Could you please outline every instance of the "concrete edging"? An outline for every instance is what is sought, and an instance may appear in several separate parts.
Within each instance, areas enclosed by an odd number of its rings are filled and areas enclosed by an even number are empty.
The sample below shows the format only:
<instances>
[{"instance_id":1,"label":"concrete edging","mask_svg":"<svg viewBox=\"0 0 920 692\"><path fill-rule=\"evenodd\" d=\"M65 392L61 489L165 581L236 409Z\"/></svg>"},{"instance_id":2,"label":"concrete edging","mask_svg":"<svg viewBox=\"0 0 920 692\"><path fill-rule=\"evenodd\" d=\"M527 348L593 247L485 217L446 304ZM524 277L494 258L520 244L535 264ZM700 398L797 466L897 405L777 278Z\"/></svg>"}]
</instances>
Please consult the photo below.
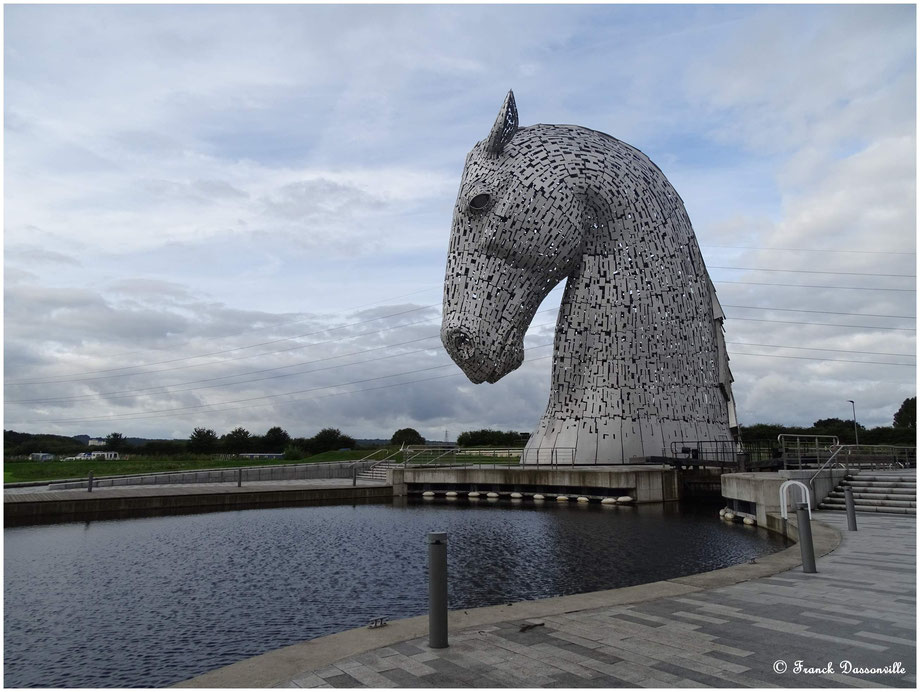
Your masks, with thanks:
<instances>
[{"instance_id":1,"label":"concrete edging","mask_svg":"<svg viewBox=\"0 0 920 692\"><path fill-rule=\"evenodd\" d=\"M63 491L38 500L33 497L4 497L4 519L8 522L23 522L47 520L67 521L87 517L98 517L117 513L144 516L144 512L225 510L265 508L294 503L319 503L376 500L392 500L392 487L383 485L373 486L262 488L251 486L221 488L219 492L197 492L186 487L170 488L171 492L142 488L128 495L108 495L102 492L62 496L73 491Z\"/></svg>"},{"instance_id":2,"label":"concrete edging","mask_svg":"<svg viewBox=\"0 0 920 692\"><path fill-rule=\"evenodd\" d=\"M746 563L697 574L645 584L580 594L449 612L449 631L454 632L478 626L495 624L503 621L535 618L678 596L770 576L801 565L800 549L797 544L783 550L758 558L754 564ZM391 621L385 628L356 628L281 648L222 667L176 684L171 687L220 688L266 688L285 683L300 674L326 667L338 660L390 645L424 636L428 631L428 615ZM812 532L816 559L838 548L842 537L836 529L820 522L812 521ZM797 538L797 528L794 517L789 517L786 534L793 539ZM782 525L782 518L772 514L769 530Z\"/></svg>"}]
</instances>

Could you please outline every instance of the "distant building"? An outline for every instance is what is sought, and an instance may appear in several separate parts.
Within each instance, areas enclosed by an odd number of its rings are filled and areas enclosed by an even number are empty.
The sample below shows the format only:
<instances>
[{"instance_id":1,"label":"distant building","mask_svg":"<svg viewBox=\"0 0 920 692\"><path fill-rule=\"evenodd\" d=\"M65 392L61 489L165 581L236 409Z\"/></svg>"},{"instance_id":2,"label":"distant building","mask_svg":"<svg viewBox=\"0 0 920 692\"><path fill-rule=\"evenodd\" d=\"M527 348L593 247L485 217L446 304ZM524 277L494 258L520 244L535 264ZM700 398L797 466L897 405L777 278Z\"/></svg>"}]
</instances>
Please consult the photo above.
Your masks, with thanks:
<instances>
[{"instance_id":1,"label":"distant building","mask_svg":"<svg viewBox=\"0 0 920 692\"><path fill-rule=\"evenodd\" d=\"M104 452L91 452L90 458L94 459L113 460L118 460L119 456L118 452L110 451L106 451Z\"/></svg>"},{"instance_id":2,"label":"distant building","mask_svg":"<svg viewBox=\"0 0 920 692\"><path fill-rule=\"evenodd\" d=\"M35 453L30 453L30 461L37 461L41 462L50 461L54 459L54 455L48 453L39 452Z\"/></svg>"},{"instance_id":3,"label":"distant building","mask_svg":"<svg viewBox=\"0 0 920 692\"><path fill-rule=\"evenodd\" d=\"M104 438L90 438L87 442L87 446L105 446L106 442Z\"/></svg>"}]
</instances>

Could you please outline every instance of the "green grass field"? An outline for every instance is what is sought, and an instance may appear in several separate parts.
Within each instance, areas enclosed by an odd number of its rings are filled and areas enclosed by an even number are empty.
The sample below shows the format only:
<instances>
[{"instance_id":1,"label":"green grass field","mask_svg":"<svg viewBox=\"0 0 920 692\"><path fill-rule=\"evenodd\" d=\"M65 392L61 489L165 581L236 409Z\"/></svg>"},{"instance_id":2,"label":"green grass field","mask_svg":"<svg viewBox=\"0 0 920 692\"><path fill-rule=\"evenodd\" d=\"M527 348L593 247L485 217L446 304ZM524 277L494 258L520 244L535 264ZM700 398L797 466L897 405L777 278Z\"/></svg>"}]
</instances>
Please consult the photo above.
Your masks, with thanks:
<instances>
[{"instance_id":1,"label":"green grass field","mask_svg":"<svg viewBox=\"0 0 920 692\"><path fill-rule=\"evenodd\" d=\"M179 459L161 459L154 458L105 461L97 460L34 462L4 462L4 483L86 478L90 470L97 477L137 474L158 472L241 467L293 463L307 463L358 460L371 454L371 450L348 450L321 453L302 460L294 461L258 459ZM382 452L374 457L379 458L383 456Z\"/></svg>"},{"instance_id":2,"label":"green grass field","mask_svg":"<svg viewBox=\"0 0 920 692\"><path fill-rule=\"evenodd\" d=\"M371 454L372 450L327 451L298 461L259 459L174 458L141 458L106 461L102 460L31 462L4 462L4 483L33 482L85 478L91 470L96 477L127 475L159 472L180 471L298 463L311 463L335 461L352 461L361 459ZM518 465L519 458L471 456L459 454L449 462L476 465ZM380 459L394 450L378 450L373 458ZM401 456L392 461L402 461ZM446 459L436 463L446 463Z\"/></svg>"}]
</instances>

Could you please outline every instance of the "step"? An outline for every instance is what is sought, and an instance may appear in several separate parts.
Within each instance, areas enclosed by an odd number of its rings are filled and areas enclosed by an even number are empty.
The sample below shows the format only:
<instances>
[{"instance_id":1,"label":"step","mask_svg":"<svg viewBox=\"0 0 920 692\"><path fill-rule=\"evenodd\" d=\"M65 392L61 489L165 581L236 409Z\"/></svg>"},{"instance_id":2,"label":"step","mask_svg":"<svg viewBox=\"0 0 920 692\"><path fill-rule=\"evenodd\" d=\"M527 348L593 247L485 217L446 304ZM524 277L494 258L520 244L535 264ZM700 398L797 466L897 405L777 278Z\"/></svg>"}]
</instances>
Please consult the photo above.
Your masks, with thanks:
<instances>
[{"instance_id":1,"label":"step","mask_svg":"<svg viewBox=\"0 0 920 692\"><path fill-rule=\"evenodd\" d=\"M894 502L916 502L916 495L912 494L906 495L876 494L853 493L854 502L867 501L876 501L883 502L887 501ZM827 500L832 500L841 502L845 501L846 497L845 493L834 491L827 496Z\"/></svg>"},{"instance_id":2,"label":"step","mask_svg":"<svg viewBox=\"0 0 920 692\"><path fill-rule=\"evenodd\" d=\"M874 506L897 507L916 507L916 501L900 500L878 500L867 498L854 499L855 506ZM845 505L845 498L840 498L828 497L821 503L835 506L840 505Z\"/></svg>"},{"instance_id":3,"label":"step","mask_svg":"<svg viewBox=\"0 0 920 692\"><path fill-rule=\"evenodd\" d=\"M877 481L845 480L840 485L847 485L855 488L859 487L864 488L902 488L912 490L916 490L916 484L912 483L897 483Z\"/></svg>"},{"instance_id":4,"label":"step","mask_svg":"<svg viewBox=\"0 0 920 692\"><path fill-rule=\"evenodd\" d=\"M857 486L845 484L837 487L842 488L832 491L843 494L845 492L844 488L849 487L854 494L880 494L903 495L916 495L916 490L912 488L871 486Z\"/></svg>"},{"instance_id":5,"label":"step","mask_svg":"<svg viewBox=\"0 0 920 692\"><path fill-rule=\"evenodd\" d=\"M854 496L854 502L857 504L874 505L879 504L892 504L892 506L907 505L912 505L916 503L916 497L901 497L893 499L889 499L884 497L862 496ZM845 497L837 495L829 495L824 501L836 503L845 503Z\"/></svg>"},{"instance_id":6,"label":"step","mask_svg":"<svg viewBox=\"0 0 920 692\"><path fill-rule=\"evenodd\" d=\"M917 514L916 508L910 507L869 507L862 505L856 505L856 512L875 512L878 514ZM827 505L822 502L817 509L822 509L841 512L845 512L847 508L842 505Z\"/></svg>"},{"instance_id":7,"label":"step","mask_svg":"<svg viewBox=\"0 0 920 692\"><path fill-rule=\"evenodd\" d=\"M916 484L916 477L886 476L879 476L877 475L869 476L861 474L847 474L846 479L850 481L859 482L877 482L897 484L905 483L906 484Z\"/></svg>"}]
</instances>

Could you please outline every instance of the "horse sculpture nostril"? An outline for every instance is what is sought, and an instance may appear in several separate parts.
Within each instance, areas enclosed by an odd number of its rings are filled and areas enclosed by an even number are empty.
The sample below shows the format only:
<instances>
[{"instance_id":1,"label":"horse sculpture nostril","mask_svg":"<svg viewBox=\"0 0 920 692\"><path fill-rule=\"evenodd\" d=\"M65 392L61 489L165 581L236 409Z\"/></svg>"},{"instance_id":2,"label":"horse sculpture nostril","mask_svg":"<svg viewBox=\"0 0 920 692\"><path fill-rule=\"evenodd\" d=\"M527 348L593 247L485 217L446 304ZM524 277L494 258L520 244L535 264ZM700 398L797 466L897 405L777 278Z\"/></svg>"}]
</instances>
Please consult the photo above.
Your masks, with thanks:
<instances>
[{"instance_id":1,"label":"horse sculpture nostril","mask_svg":"<svg viewBox=\"0 0 920 692\"><path fill-rule=\"evenodd\" d=\"M475 347L471 338L464 332L458 329L453 331L449 338L450 343L457 356L463 360L467 360L471 358L475 355Z\"/></svg>"}]
</instances>

